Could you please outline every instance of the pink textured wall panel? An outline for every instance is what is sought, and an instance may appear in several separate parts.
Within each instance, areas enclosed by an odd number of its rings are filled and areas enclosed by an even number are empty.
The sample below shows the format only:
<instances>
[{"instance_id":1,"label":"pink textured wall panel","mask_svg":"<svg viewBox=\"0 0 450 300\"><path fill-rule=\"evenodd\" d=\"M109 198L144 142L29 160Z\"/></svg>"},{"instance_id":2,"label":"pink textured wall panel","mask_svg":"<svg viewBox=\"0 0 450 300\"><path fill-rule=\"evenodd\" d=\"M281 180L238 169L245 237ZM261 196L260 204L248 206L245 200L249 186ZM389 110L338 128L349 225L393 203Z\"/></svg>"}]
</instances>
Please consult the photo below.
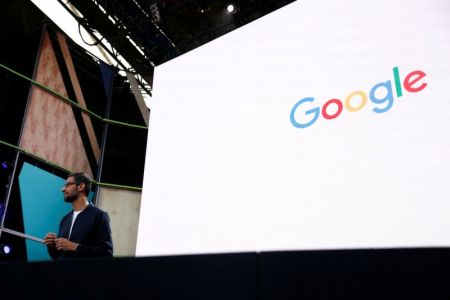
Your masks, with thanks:
<instances>
[{"instance_id":1,"label":"pink textured wall panel","mask_svg":"<svg viewBox=\"0 0 450 300\"><path fill-rule=\"evenodd\" d=\"M72 171L81 171L86 172L92 175L92 173L87 157L73 113L71 106L41 89L34 86L32 88L20 144L21 147L52 162ZM50 88L67 97L67 93L63 81L56 59L48 34L45 33L43 39L34 80Z\"/></svg>"}]
</instances>

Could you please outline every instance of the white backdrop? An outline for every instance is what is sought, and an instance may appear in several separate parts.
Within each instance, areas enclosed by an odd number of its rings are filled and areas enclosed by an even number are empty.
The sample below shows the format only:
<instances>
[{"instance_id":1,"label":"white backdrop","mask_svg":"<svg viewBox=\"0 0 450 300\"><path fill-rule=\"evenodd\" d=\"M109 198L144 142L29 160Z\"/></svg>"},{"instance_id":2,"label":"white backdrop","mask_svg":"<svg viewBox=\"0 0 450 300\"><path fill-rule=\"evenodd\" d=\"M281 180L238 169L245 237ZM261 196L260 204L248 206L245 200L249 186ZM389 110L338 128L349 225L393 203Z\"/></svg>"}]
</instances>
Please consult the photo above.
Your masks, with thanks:
<instances>
[{"instance_id":1,"label":"white backdrop","mask_svg":"<svg viewBox=\"0 0 450 300\"><path fill-rule=\"evenodd\" d=\"M348 0L344 1L302 0L291 4L157 68L155 78L137 247L137 255L148 255L276 250L437 246L450 246L450 96L450 2L446 0L370 1ZM299 105L293 116L296 122L306 124L314 115L305 115L305 111L323 106L330 99L339 98L345 106L338 117L328 121L320 113L316 122L305 128L296 128L289 117L297 101L312 96L315 101ZM349 106L358 107L366 94L367 102L358 112L350 112L345 105L345 98L354 91L363 91L363 96L351 97ZM406 85L419 90L411 93L402 81L413 71L423 71L423 77L412 74ZM393 68L398 68L402 94L399 98ZM337 111L337 104L331 104L325 112L332 115Z\"/></svg>"}]
</instances>

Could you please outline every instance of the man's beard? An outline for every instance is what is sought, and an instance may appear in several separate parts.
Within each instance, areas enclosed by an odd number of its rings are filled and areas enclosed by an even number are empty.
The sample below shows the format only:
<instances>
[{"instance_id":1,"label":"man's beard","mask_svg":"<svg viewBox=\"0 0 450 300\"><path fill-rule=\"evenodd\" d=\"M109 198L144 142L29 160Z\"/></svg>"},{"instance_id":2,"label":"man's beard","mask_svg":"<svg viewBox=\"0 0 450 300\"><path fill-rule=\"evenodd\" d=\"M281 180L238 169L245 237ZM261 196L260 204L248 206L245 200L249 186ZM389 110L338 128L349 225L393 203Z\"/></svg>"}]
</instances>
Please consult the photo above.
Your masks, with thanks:
<instances>
[{"instance_id":1,"label":"man's beard","mask_svg":"<svg viewBox=\"0 0 450 300\"><path fill-rule=\"evenodd\" d=\"M68 197L64 197L64 201L67 203L72 203L76 200L76 196L66 196Z\"/></svg>"}]
</instances>

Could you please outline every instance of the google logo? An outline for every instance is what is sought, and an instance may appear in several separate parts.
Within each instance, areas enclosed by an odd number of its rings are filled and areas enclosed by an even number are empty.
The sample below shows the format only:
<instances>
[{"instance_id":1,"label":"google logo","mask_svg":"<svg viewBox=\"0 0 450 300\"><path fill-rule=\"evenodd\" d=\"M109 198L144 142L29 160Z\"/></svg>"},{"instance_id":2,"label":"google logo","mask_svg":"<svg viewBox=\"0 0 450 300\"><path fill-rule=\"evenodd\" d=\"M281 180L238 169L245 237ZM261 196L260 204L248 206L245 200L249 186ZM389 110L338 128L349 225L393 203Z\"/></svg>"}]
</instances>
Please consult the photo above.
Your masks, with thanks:
<instances>
[{"instance_id":1,"label":"google logo","mask_svg":"<svg viewBox=\"0 0 450 300\"><path fill-rule=\"evenodd\" d=\"M356 112L362 110L365 106L369 99L375 106L372 110L377 113L383 113L389 111L393 105L394 99L393 89L391 80L377 83L371 89L368 97L367 93L361 90L353 91L342 101L336 98L331 99L324 103L323 107L316 106L309 109L305 109L309 103L314 103L315 98L311 97L304 98L297 102L292 108L290 114L290 120L292 125L297 128L306 128L312 125L318 120L320 115L327 120L335 119L341 114L344 108L350 112ZM428 84L424 82L420 82L426 75L424 71L417 70L410 72L403 80L403 86L400 76L398 67L394 67L393 72L395 91L397 98L403 96L403 88L410 93L415 93L424 89ZM304 121L302 117L306 117Z\"/></svg>"}]
</instances>

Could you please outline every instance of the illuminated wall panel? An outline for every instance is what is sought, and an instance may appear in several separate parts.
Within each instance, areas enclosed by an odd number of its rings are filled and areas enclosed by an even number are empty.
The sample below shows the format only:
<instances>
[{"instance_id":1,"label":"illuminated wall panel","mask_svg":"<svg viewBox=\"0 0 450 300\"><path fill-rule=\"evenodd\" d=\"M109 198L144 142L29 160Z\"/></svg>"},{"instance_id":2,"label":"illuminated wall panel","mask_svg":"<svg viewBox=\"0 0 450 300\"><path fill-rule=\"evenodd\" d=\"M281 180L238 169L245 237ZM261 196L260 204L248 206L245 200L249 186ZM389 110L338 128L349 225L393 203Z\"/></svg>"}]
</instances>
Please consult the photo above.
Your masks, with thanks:
<instances>
[{"instance_id":1,"label":"illuminated wall panel","mask_svg":"<svg viewBox=\"0 0 450 300\"><path fill-rule=\"evenodd\" d=\"M24 225L24 233L41 239L49 232L58 233L60 219L72 209L71 204L64 202L61 189L66 179L57 176L32 165L27 163L24 163L19 175L18 180L22 205ZM33 240L26 239L26 244L28 261L50 260L50 256L48 255L46 246Z\"/></svg>"},{"instance_id":2,"label":"illuminated wall panel","mask_svg":"<svg viewBox=\"0 0 450 300\"><path fill-rule=\"evenodd\" d=\"M92 173L83 143L70 105L61 101L47 92L33 85L27 111L20 146L29 151L70 170ZM43 39L34 80L50 88L67 97L67 93L63 81L51 43L48 35L45 31Z\"/></svg>"},{"instance_id":3,"label":"illuminated wall panel","mask_svg":"<svg viewBox=\"0 0 450 300\"><path fill-rule=\"evenodd\" d=\"M123 190L99 187L98 207L108 212L111 222L111 227L114 246L114 256L134 256L136 249L137 231L139 219L139 214L141 199L141 192Z\"/></svg>"}]
</instances>

